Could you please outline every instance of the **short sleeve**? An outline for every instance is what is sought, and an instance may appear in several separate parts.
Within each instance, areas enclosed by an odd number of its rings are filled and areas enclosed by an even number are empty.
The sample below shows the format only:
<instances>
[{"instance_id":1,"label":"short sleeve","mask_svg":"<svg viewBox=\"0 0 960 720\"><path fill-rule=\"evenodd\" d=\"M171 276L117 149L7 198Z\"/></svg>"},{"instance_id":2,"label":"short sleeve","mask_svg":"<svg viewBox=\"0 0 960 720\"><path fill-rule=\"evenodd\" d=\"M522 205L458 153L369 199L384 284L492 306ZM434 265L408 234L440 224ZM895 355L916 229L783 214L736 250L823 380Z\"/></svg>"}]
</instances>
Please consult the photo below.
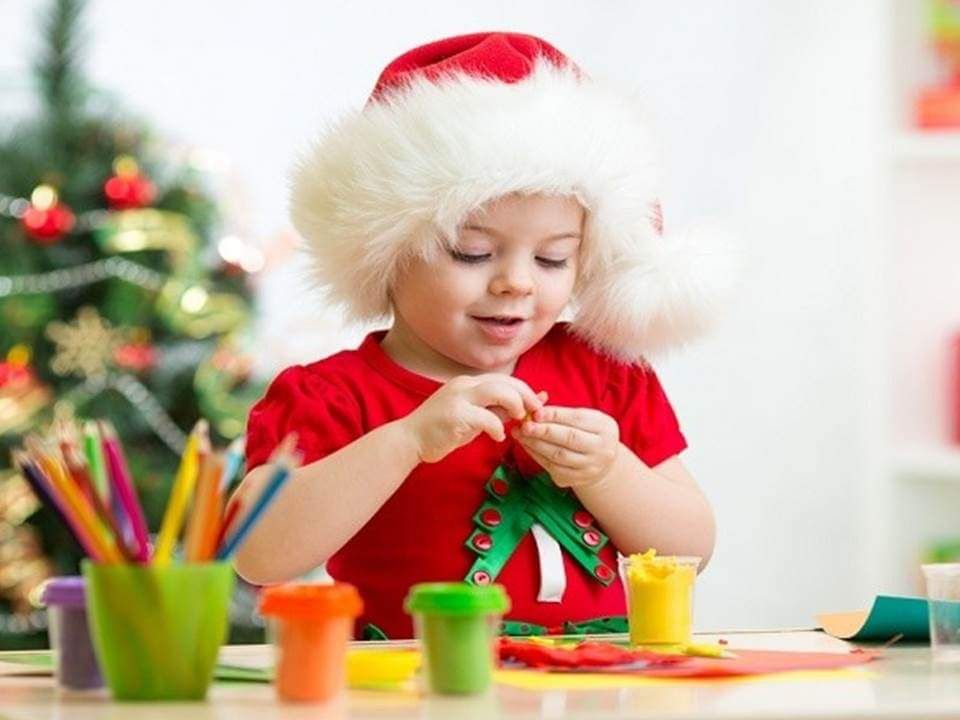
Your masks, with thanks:
<instances>
[{"instance_id":1,"label":"short sleeve","mask_svg":"<svg viewBox=\"0 0 960 720\"><path fill-rule=\"evenodd\" d=\"M298 435L298 447L306 464L326 456L355 440L363 434L359 407L355 399L319 371L309 367L293 366L280 373L270 385L264 397L255 404L248 416L246 439L246 453L247 471L265 463L276 446L289 431L296 431Z\"/></svg>"},{"instance_id":2,"label":"short sleeve","mask_svg":"<svg viewBox=\"0 0 960 720\"><path fill-rule=\"evenodd\" d=\"M617 364L610 370L603 405L610 409L610 413L619 423L621 441L626 445L648 466L653 467L686 449L687 445L672 407L653 369L648 366L638 365Z\"/></svg>"}]
</instances>

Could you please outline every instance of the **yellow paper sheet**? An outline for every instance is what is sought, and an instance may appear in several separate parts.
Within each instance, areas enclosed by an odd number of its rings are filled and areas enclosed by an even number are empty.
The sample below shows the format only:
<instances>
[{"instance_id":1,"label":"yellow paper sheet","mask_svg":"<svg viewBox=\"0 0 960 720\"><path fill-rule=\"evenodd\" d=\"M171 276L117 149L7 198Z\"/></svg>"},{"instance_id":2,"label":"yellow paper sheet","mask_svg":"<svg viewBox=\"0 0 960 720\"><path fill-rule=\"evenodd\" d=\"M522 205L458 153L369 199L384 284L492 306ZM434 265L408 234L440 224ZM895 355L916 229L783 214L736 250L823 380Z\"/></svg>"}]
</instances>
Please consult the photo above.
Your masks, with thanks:
<instances>
[{"instance_id":1,"label":"yellow paper sheet","mask_svg":"<svg viewBox=\"0 0 960 720\"><path fill-rule=\"evenodd\" d=\"M502 684L528 690L580 689L584 690L678 684L703 683L729 683L809 680L846 679L870 677L873 673L864 670L852 669L798 671L716 678L679 678L649 677L638 675L590 673L553 673L530 670L500 670L495 673L495 681Z\"/></svg>"}]
</instances>

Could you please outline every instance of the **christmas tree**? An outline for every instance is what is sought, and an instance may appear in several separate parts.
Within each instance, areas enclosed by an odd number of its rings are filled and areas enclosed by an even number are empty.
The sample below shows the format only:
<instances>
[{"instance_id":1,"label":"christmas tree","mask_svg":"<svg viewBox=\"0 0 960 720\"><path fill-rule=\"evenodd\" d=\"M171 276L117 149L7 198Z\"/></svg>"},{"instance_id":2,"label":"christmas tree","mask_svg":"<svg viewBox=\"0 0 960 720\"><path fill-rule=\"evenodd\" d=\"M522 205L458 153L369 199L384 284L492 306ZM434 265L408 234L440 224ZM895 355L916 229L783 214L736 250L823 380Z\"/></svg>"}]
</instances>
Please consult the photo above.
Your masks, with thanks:
<instances>
[{"instance_id":1,"label":"christmas tree","mask_svg":"<svg viewBox=\"0 0 960 720\"><path fill-rule=\"evenodd\" d=\"M29 644L23 637L42 634L43 622L34 605L37 586L50 574L75 574L81 550L10 467L9 452L24 434L64 416L109 419L120 432L151 528L157 528L187 431L201 416L209 420L216 440L224 442L243 433L246 411L263 389L249 381L249 360L242 352L249 315L249 273L257 268L258 251L237 237L215 240L221 221L201 171L187 162L173 162L143 122L122 115L85 81L80 65L83 0L54 0L44 20L42 49L33 69L39 101L37 115L0 130L0 456L0 648Z\"/></svg>"}]
</instances>

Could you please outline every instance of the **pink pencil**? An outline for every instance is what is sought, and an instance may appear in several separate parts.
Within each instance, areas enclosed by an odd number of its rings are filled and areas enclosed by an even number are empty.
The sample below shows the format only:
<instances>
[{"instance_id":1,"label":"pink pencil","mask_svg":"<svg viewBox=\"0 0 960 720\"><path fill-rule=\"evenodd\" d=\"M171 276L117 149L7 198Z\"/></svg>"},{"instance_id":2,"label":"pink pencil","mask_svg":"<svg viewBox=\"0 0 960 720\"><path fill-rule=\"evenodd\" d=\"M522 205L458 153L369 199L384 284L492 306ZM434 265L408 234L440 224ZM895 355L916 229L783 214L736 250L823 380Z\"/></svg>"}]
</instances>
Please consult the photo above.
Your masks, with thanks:
<instances>
[{"instance_id":1,"label":"pink pencil","mask_svg":"<svg viewBox=\"0 0 960 720\"><path fill-rule=\"evenodd\" d=\"M132 526L136 548L136 561L146 563L149 559L149 546L147 525L142 508L131 480L128 467L114 429L106 422L101 422L101 434L112 486L118 497Z\"/></svg>"}]
</instances>

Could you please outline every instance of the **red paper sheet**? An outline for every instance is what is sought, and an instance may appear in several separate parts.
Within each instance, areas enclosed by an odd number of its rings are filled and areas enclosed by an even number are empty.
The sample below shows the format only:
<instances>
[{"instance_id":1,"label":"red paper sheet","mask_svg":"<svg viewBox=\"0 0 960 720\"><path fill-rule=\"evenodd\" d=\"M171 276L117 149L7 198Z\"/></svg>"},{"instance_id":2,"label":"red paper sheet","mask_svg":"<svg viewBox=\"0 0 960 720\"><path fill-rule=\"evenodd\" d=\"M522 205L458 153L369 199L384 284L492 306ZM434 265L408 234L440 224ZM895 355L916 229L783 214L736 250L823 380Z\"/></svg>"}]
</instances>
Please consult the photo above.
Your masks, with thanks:
<instances>
[{"instance_id":1,"label":"red paper sheet","mask_svg":"<svg viewBox=\"0 0 960 720\"><path fill-rule=\"evenodd\" d=\"M688 662L692 658L682 655L669 655L640 650L634 650L605 642L585 641L569 647L547 645L530 641L507 638L500 638L498 651L501 660L520 662L529 667L551 669L567 668L578 670L593 668L622 665L641 662L650 665L664 665Z\"/></svg>"},{"instance_id":2,"label":"red paper sheet","mask_svg":"<svg viewBox=\"0 0 960 720\"><path fill-rule=\"evenodd\" d=\"M573 646L563 647L506 638L500 638L499 655L502 660L520 662L531 668L555 672L587 672L611 674L626 674L670 678L718 678L795 671L826 670L845 668L864 664L882 656L879 651L856 650L845 653L803 652L759 650L732 650L733 657L717 658L694 657L679 655L664 655L642 650L633 650L605 642L585 641Z\"/></svg>"},{"instance_id":3,"label":"red paper sheet","mask_svg":"<svg viewBox=\"0 0 960 720\"><path fill-rule=\"evenodd\" d=\"M629 673L651 677L690 678L717 678L794 671L826 670L846 668L861 665L881 657L881 653L873 651L857 651L846 653L820 653L737 649L732 651L737 656L730 658L689 658L687 662L670 665L653 666L634 670ZM589 668L589 672L616 673L616 668L595 668Z\"/></svg>"}]
</instances>

